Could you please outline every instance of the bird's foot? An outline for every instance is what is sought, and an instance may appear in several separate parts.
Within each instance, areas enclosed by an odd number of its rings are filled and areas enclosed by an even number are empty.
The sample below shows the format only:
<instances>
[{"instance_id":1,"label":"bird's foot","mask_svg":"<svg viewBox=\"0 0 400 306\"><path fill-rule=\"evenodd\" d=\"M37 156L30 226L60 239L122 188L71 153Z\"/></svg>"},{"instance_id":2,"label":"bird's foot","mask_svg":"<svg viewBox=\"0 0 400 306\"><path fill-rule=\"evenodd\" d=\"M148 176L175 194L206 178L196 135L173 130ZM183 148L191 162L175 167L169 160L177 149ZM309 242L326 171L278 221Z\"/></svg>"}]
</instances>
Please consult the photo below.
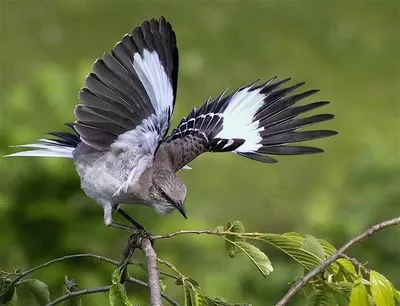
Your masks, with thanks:
<instances>
[{"instance_id":1,"label":"bird's foot","mask_svg":"<svg viewBox=\"0 0 400 306\"><path fill-rule=\"evenodd\" d=\"M130 241L132 241L138 248L139 246L140 248L140 243L142 239L146 239L150 240L151 244L154 245L154 241L152 237L153 236L150 232L143 228L141 228L135 230L130 237ZM137 245L138 243L139 245Z\"/></svg>"}]
</instances>

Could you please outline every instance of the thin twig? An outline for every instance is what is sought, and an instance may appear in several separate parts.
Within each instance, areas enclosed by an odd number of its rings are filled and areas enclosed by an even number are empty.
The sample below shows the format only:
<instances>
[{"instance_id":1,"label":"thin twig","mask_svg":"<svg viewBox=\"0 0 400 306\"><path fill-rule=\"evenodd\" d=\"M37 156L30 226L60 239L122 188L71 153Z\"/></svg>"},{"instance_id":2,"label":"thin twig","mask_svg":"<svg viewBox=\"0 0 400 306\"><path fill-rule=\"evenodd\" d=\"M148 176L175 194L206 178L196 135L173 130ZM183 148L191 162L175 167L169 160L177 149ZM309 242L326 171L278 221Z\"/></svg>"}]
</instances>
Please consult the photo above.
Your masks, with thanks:
<instances>
[{"instance_id":1,"label":"thin twig","mask_svg":"<svg viewBox=\"0 0 400 306\"><path fill-rule=\"evenodd\" d=\"M176 278L178 279L182 279L186 277L174 266L174 265L169 262L165 260L160 260L162 259L157 258L157 261L162 264L168 267L173 270L176 274L178 274L180 278Z\"/></svg>"},{"instance_id":2,"label":"thin twig","mask_svg":"<svg viewBox=\"0 0 400 306\"><path fill-rule=\"evenodd\" d=\"M364 274L368 274L369 273L369 269L364 266L364 265L359 262L354 258L347 256L349 255L344 254L340 254L339 258L340 257L346 259L351 262L354 266L356 268L360 271L363 271Z\"/></svg>"},{"instance_id":3,"label":"thin twig","mask_svg":"<svg viewBox=\"0 0 400 306\"><path fill-rule=\"evenodd\" d=\"M18 282L19 280L35 271L36 271L42 268L47 267L55 263L68 259L76 258L81 257L89 257L94 258L110 263L114 265L118 265L118 262L103 256L93 254L89 253L84 253L80 254L76 254L68 255L58 258L54 259L42 264L28 270L22 272L14 279L10 285L11 286Z\"/></svg>"},{"instance_id":4,"label":"thin twig","mask_svg":"<svg viewBox=\"0 0 400 306\"><path fill-rule=\"evenodd\" d=\"M141 243L141 247L146 257L148 276L148 282L150 294L150 304L153 306L162 306L161 299L161 290L159 280L159 275L157 265L157 255L153 248L151 241L147 238L142 238Z\"/></svg>"},{"instance_id":5,"label":"thin twig","mask_svg":"<svg viewBox=\"0 0 400 306\"><path fill-rule=\"evenodd\" d=\"M70 292L54 300L46 305L47 306L53 306L72 297L86 295L86 294L90 294L102 292L106 292L110 290L111 286L112 285L107 285L109 286L105 286L97 288L90 288L82 290Z\"/></svg>"},{"instance_id":6,"label":"thin twig","mask_svg":"<svg viewBox=\"0 0 400 306\"><path fill-rule=\"evenodd\" d=\"M296 283L276 305L277 306L282 306L287 304L291 299L302 287L319 274L326 269L329 265L335 261L351 247L357 243L371 236L378 231L387 227L400 224L400 216L377 224L368 229L359 235L353 238L345 244L335 253L298 281Z\"/></svg>"},{"instance_id":7,"label":"thin twig","mask_svg":"<svg viewBox=\"0 0 400 306\"><path fill-rule=\"evenodd\" d=\"M151 239L154 240L162 239L166 238L170 238L178 235L187 234L200 234L219 235L224 233L220 233L214 230L182 230L180 231L174 232L172 233L159 235L155 235L151 236Z\"/></svg>"}]
</instances>

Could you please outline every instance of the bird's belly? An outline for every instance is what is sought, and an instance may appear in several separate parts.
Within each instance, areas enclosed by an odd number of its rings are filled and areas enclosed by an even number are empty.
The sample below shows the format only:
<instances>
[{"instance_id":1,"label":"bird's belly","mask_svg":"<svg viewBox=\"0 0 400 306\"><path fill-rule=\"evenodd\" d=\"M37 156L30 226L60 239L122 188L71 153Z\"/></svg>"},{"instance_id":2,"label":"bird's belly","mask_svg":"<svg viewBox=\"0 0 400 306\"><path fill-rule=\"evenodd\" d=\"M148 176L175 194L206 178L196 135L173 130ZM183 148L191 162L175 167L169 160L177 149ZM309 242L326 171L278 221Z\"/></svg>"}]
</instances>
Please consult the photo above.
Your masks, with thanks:
<instances>
[{"instance_id":1,"label":"bird's belly","mask_svg":"<svg viewBox=\"0 0 400 306\"><path fill-rule=\"evenodd\" d=\"M108 166L110 164L101 157L90 163L77 161L76 164L76 169L80 177L82 190L84 191L86 195L96 201L101 206L110 204L115 205L119 203L120 201L119 197L114 196L123 182L124 182L123 176L114 169Z\"/></svg>"}]
</instances>

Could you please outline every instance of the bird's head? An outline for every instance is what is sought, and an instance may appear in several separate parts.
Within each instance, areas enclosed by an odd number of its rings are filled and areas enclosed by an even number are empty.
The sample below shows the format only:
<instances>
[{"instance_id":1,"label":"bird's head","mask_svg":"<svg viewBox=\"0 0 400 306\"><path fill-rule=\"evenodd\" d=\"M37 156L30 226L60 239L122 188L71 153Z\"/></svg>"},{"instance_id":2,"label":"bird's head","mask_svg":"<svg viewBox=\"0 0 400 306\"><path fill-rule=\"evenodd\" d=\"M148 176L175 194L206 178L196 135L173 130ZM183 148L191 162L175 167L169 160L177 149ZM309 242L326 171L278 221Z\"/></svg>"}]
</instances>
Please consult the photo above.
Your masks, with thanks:
<instances>
[{"instance_id":1,"label":"bird's head","mask_svg":"<svg viewBox=\"0 0 400 306\"><path fill-rule=\"evenodd\" d=\"M180 179L176 175L174 172L166 170L158 170L153 173L152 184L149 190L150 205L153 206L156 211L161 214L166 214L171 212L176 209L187 219L184 204L187 192L186 187Z\"/></svg>"}]
</instances>

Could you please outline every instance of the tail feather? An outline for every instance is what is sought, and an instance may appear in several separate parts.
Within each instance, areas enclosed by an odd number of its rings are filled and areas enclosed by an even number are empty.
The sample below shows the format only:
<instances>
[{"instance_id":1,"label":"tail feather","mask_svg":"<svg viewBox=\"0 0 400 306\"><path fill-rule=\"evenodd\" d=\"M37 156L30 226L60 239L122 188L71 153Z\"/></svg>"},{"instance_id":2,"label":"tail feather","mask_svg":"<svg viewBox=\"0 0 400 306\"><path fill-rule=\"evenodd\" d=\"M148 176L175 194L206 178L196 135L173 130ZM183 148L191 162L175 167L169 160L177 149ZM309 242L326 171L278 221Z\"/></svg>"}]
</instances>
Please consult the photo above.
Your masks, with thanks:
<instances>
[{"instance_id":1,"label":"tail feather","mask_svg":"<svg viewBox=\"0 0 400 306\"><path fill-rule=\"evenodd\" d=\"M73 158L73 153L75 149L80 142L79 136L76 132L72 124L65 124L74 130L74 134L70 133L62 132L52 132L46 133L53 136L58 137L58 139L44 139L46 138L38 139L37 143L28 144L12 146L13 147L25 148L34 149L32 150L23 151L3 156L6 157L31 156L42 157L54 157Z\"/></svg>"}]
</instances>

